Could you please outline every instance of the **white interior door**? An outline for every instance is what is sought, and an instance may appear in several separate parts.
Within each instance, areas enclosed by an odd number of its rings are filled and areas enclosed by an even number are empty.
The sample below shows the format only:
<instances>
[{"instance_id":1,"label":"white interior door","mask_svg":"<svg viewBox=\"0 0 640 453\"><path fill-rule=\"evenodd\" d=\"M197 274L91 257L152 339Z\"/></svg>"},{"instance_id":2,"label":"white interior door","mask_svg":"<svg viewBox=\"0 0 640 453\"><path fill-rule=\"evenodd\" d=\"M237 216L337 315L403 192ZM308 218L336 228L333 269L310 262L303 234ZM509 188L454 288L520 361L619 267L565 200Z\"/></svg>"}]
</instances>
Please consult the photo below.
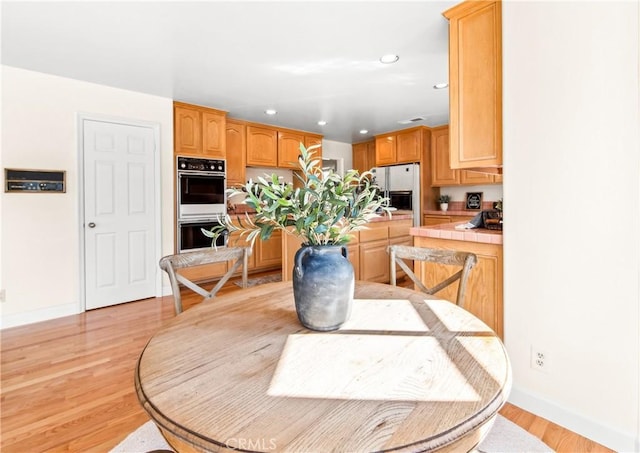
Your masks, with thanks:
<instances>
[{"instance_id":1,"label":"white interior door","mask_svg":"<svg viewBox=\"0 0 640 453\"><path fill-rule=\"evenodd\" d=\"M156 240L155 217L155 180L154 173L156 154L155 132L153 128L128 124L84 119L82 123L82 144L84 168L84 244L85 308L92 309L155 296L155 275L157 264L155 249Z\"/></svg>"}]
</instances>

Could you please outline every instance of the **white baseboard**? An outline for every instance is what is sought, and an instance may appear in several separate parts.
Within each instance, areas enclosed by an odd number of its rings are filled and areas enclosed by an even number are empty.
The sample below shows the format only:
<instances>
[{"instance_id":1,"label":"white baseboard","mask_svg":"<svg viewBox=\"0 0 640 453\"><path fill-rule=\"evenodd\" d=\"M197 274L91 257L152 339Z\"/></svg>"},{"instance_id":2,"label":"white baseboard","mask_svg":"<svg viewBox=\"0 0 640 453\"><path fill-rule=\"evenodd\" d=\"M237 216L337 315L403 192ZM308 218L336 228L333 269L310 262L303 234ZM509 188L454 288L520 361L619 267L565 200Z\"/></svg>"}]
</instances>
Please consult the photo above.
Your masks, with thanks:
<instances>
[{"instance_id":1,"label":"white baseboard","mask_svg":"<svg viewBox=\"0 0 640 453\"><path fill-rule=\"evenodd\" d=\"M509 397L509 402L521 408L577 433L582 436L601 444L620 453L640 452L640 433L626 433L597 422L558 405L541 397L513 387Z\"/></svg>"},{"instance_id":2,"label":"white baseboard","mask_svg":"<svg viewBox=\"0 0 640 453\"><path fill-rule=\"evenodd\" d=\"M0 329L2 329L40 322L62 317L81 313L78 303L72 303L25 312L13 314L3 314L0 317Z\"/></svg>"}]
</instances>

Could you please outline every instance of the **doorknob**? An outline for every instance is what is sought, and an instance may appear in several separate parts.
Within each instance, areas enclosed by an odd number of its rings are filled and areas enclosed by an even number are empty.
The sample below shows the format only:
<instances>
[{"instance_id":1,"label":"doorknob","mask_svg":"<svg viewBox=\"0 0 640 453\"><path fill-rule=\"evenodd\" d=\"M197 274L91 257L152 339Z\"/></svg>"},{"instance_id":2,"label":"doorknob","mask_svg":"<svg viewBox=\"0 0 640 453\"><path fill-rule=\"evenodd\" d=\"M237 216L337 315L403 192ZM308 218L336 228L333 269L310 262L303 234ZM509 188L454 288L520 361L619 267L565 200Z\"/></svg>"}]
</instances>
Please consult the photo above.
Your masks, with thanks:
<instances>
[{"instance_id":1,"label":"doorknob","mask_svg":"<svg viewBox=\"0 0 640 453\"><path fill-rule=\"evenodd\" d=\"M95 228L96 224L94 222L90 222L88 225L89 228Z\"/></svg>"}]
</instances>

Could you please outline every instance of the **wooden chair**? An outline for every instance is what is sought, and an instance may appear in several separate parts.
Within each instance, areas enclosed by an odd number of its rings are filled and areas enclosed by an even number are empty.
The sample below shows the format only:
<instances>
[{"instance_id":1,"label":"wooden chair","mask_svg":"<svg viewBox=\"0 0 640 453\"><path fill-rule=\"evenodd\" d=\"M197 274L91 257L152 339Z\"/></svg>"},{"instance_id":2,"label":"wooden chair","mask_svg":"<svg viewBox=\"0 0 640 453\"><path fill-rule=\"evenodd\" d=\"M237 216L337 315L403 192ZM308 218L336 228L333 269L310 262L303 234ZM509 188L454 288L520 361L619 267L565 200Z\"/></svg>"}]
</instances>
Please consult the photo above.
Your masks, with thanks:
<instances>
[{"instance_id":1,"label":"wooden chair","mask_svg":"<svg viewBox=\"0 0 640 453\"><path fill-rule=\"evenodd\" d=\"M161 259L159 263L160 268L167 272L169 277L174 298L175 310L176 314L180 314L183 311L180 288L181 284L203 297L203 301L213 299L222 286L235 274L240 266L242 266L242 289L247 287L248 258L251 254L251 247L220 247L206 250L195 251L166 256ZM201 265L231 261L236 260L233 264L217 283L213 289L209 291L191 281L177 271L178 270Z\"/></svg>"},{"instance_id":2,"label":"wooden chair","mask_svg":"<svg viewBox=\"0 0 640 453\"><path fill-rule=\"evenodd\" d=\"M459 280L459 283L456 300L457 305L464 308L464 299L468 277L471 270L477 262L477 258L475 254L471 253L439 249L397 245L392 245L388 247L388 252L390 256L390 281L391 285L396 286L396 263L406 273L420 290L428 294L432 295L455 282ZM460 270L431 288L427 288L422 281L418 278L410 267L405 263L405 259L448 265L461 266Z\"/></svg>"}]
</instances>

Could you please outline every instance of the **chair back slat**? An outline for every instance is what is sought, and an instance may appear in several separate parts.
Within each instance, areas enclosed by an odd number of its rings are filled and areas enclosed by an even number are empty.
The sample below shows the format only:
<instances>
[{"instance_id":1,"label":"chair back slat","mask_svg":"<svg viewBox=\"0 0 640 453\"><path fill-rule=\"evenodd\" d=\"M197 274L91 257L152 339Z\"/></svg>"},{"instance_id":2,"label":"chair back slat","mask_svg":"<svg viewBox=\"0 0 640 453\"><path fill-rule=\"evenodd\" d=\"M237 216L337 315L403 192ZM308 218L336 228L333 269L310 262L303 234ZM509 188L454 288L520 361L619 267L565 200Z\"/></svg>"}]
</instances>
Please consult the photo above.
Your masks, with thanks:
<instances>
[{"instance_id":1,"label":"chair back slat","mask_svg":"<svg viewBox=\"0 0 640 453\"><path fill-rule=\"evenodd\" d=\"M477 258L475 254L466 252L410 246L396 245L392 245L388 247L388 251L390 258L390 283L395 286L396 284L396 265L398 265L413 282L418 289L426 294L433 295L459 280L456 300L454 302L459 306L464 307L464 300L468 278L470 272L477 262ZM461 269L430 288L425 285L404 260L408 260L447 265L452 266L460 266Z\"/></svg>"},{"instance_id":2,"label":"chair back slat","mask_svg":"<svg viewBox=\"0 0 640 453\"><path fill-rule=\"evenodd\" d=\"M160 268L168 274L174 298L174 306L176 314L183 312L180 283L184 286L203 297L203 301L213 299L222 286L242 267L242 288L246 288L248 279L248 258L253 250L249 247L221 247L209 249L164 256L159 263ZM178 272L178 270L196 266L232 261L235 260L211 291L207 290Z\"/></svg>"}]
</instances>

